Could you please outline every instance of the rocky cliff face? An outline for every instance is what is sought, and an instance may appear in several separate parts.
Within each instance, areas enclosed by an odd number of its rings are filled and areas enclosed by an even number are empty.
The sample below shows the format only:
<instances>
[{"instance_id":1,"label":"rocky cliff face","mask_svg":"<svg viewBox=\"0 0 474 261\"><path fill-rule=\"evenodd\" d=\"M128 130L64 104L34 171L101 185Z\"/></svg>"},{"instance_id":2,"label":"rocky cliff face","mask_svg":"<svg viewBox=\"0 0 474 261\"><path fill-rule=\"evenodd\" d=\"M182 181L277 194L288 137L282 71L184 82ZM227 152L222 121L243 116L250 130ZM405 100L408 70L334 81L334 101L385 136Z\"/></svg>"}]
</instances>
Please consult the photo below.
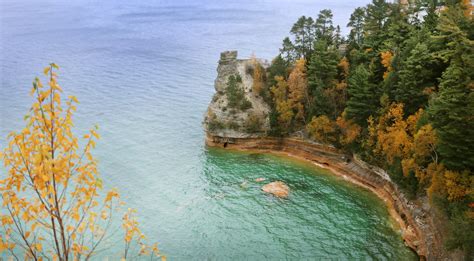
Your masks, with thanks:
<instances>
[{"instance_id":1,"label":"rocky cliff face","mask_svg":"<svg viewBox=\"0 0 474 261\"><path fill-rule=\"evenodd\" d=\"M266 103L261 96L257 94L252 90L253 82L253 72L257 63L266 68L266 63L257 59L237 59L237 51L226 51L221 54L217 70L218 74L215 83L215 88L216 92L209 106L204 122L204 126L208 134L219 137L238 138L245 138L265 136L270 129L269 118L270 107Z\"/></svg>"}]
</instances>

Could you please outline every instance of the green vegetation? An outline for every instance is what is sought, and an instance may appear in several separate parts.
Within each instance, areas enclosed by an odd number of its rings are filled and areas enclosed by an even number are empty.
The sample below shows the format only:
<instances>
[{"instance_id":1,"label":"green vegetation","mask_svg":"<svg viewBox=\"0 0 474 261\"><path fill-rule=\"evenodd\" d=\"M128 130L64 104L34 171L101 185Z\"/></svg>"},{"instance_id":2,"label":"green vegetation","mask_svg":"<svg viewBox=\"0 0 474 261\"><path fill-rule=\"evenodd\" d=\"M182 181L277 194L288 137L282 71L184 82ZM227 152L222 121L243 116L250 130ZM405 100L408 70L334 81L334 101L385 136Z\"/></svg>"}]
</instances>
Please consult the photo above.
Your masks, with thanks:
<instances>
[{"instance_id":1,"label":"green vegetation","mask_svg":"<svg viewBox=\"0 0 474 261\"><path fill-rule=\"evenodd\" d=\"M232 75L228 77L227 88L226 94L228 99L228 107L231 108L237 108L243 111L244 111L251 108L252 106L251 102L245 97L245 95L244 91L241 86L242 80L240 76L241 75Z\"/></svg>"},{"instance_id":2,"label":"green vegetation","mask_svg":"<svg viewBox=\"0 0 474 261\"><path fill-rule=\"evenodd\" d=\"M450 249L462 249L469 260L474 256L474 177L472 173L474 168L474 21L467 8L468 1L445 1L442 7L438 1L422 0L409 4L389 3L383 0L373 0L371 4L355 9L348 24L351 30L347 38L342 38L337 26L333 26L331 10L322 10L316 18L301 16L291 29L291 36L284 39L280 53L272 62L265 77L258 75L259 80L265 79L263 86L258 88L260 93L268 93L269 97L265 99L271 107L270 120L271 130L269 135L286 136L297 131L304 131L308 137L318 142L331 144L349 153L358 153L368 162L386 169L391 176L411 198L428 195L432 203L440 208L450 221L446 246Z\"/></svg>"}]
</instances>

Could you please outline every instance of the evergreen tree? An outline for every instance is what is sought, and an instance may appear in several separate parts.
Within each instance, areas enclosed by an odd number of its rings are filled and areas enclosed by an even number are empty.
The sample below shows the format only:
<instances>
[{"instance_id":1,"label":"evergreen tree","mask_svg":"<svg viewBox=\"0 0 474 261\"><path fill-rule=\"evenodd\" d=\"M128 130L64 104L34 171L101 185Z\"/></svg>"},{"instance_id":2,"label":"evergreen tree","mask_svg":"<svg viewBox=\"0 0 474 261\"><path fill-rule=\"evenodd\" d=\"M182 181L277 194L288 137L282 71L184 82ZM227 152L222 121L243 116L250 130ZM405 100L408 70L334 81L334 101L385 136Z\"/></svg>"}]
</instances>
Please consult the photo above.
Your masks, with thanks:
<instances>
[{"instance_id":1,"label":"evergreen tree","mask_svg":"<svg viewBox=\"0 0 474 261\"><path fill-rule=\"evenodd\" d=\"M444 58L450 60L450 65L443 74L440 84L438 96L432 101L430 108L431 119L434 126L437 130L439 141L438 150L444 163L449 169L458 170L463 170L465 169L474 170L474 95L473 91L474 87L474 42L468 38L468 33L459 26L466 22L462 9L458 6L454 6L441 16L439 26L437 27L440 33L436 39L446 43L447 50L441 50L438 55Z\"/></svg>"},{"instance_id":2,"label":"evergreen tree","mask_svg":"<svg viewBox=\"0 0 474 261\"><path fill-rule=\"evenodd\" d=\"M318 40L315 44L315 48L308 66L308 80L309 92L313 99L312 100L309 113L310 118L324 114L330 115L333 110L332 108L336 104L330 104L328 98L325 94L325 91L335 86L337 75L337 67L339 59L337 51L333 48L329 48L325 40Z\"/></svg>"},{"instance_id":3,"label":"evergreen tree","mask_svg":"<svg viewBox=\"0 0 474 261\"><path fill-rule=\"evenodd\" d=\"M282 48L280 48L280 53L281 57L285 60L286 64L289 65L293 63L296 59L297 55L295 49L295 47L289 38L290 37L285 37L282 44Z\"/></svg>"},{"instance_id":4,"label":"evergreen tree","mask_svg":"<svg viewBox=\"0 0 474 261\"><path fill-rule=\"evenodd\" d=\"M338 47L344 42L344 38L341 34L341 30L339 25L337 25L335 30L334 37L334 45L336 48L340 48Z\"/></svg>"},{"instance_id":5,"label":"evergreen tree","mask_svg":"<svg viewBox=\"0 0 474 261\"><path fill-rule=\"evenodd\" d=\"M293 26L290 32L294 37L294 46L297 57L295 58L303 58L307 59L312 51L312 46L315 39L314 22L311 17L301 16Z\"/></svg>"},{"instance_id":6,"label":"evergreen tree","mask_svg":"<svg viewBox=\"0 0 474 261\"><path fill-rule=\"evenodd\" d=\"M354 48L358 48L362 45L363 41L363 33L364 35L363 29L365 18L365 8L360 7L355 9L353 13L351 14L349 22L346 26L351 28L351 30L349 36L349 44L353 46Z\"/></svg>"},{"instance_id":7,"label":"evergreen tree","mask_svg":"<svg viewBox=\"0 0 474 261\"><path fill-rule=\"evenodd\" d=\"M379 48L386 38L385 31L389 14L389 4L384 0L373 0L372 3L367 6L365 19L364 23L365 43L375 50L379 50Z\"/></svg>"},{"instance_id":8,"label":"evergreen tree","mask_svg":"<svg viewBox=\"0 0 474 261\"><path fill-rule=\"evenodd\" d=\"M319 40L325 40L329 45L333 44L333 34L335 29L332 22L333 16L332 11L329 9L323 9L319 13L314 25L315 29L316 37Z\"/></svg>"},{"instance_id":9,"label":"evergreen tree","mask_svg":"<svg viewBox=\"0 0 474 261\"><path fill-rule=\"evenodd\" d=\"M348 80L348 90L349 98L345 112L348 119L353 119L355 123L361 126L367 126L367 121L368 117L376 112L378 103L378 97L375 85L369 82L370 72L366 69L364 65L359 65L355 70L350 76Z\"/></svg>"},{"instance_id":10,"label":"evergreen tree","mask_svg":"<svg viewBox=\"0 0 474 261\"><path fill-rule=\"evenodd\" d=\"M285 79L287 79L288 75L288 65L281 55L277 55L272 61L271 65L267 68L268 78L267 83L269 87L274 86L278 83L277 82L275 78L277 76L281 76Z\"/></svg>"},{"instance_id":11,"label":"evergreen tree","mask_svg":"<svg viewBox=\"0 0 474 261\"><path fill-rule=\"evenodd\" d=\"M432 63L432 58L427 45L424 43L418 43L409 55L410 55L403 64L403 68L400 72L400 80L395 91L395 100L396 100L405 104L405 111L407 115L415 113L420 108L424 108L427 104L429 91L436 85L436 79L433 75L432 67L428 66Z\"/></svg>"}]
</instances>

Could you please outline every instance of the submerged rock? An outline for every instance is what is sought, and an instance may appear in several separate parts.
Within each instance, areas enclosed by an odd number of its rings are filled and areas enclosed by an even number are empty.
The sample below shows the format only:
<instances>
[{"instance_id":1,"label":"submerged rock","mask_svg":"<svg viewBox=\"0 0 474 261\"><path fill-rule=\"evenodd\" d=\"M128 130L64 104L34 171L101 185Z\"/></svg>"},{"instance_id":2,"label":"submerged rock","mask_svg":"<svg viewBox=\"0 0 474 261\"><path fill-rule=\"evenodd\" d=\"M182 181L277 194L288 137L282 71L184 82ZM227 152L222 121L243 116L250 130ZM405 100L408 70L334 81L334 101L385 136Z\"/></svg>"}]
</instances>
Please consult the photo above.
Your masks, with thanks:
<instances>
[{"instance_id":1,"label":"submerged rock","mask_svg":"<svg viewBox=\"0 0 474 261\"><path fill-rule=\"evenodd\" d=\"M262 187L262 190L267 193L269 193L275 196L282 198L287 198L289 194L289 187L284 183L280 181L276 181L267 184Z\"/></svg>"}]
</instances>

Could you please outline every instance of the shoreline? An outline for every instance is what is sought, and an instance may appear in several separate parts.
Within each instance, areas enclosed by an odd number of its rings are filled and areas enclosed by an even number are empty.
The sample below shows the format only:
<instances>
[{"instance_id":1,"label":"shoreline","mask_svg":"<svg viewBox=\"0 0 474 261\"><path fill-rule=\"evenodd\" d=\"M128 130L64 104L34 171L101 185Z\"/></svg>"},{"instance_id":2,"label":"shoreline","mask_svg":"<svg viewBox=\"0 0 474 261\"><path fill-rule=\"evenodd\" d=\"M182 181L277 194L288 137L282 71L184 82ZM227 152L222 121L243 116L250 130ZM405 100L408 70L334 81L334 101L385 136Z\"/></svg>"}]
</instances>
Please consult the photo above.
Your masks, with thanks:
<instances>
[{"instance_id":1,"label":"shoreline","mask_svg":"<svg viewBox=\"0 0 474 261\"><path fill-rule=\"evenodd\" d=\"M273 138L269 137L259 138L227 138L207 134L205 144L210 147L217 147L234 150L249 151L279 155L310 163L320 168L327 169L333 174L353 184L368 190L384 202L390 215L400 230L402 238L406 246L413 250L422 260L448 259L443 248L441 239L434 224L432 214L428 211L420 210L422 203L408 200L406 197L390 179L387 173L381 169L370 165L355 157L347 157L335 148L305 140L294 138Z\"/></svg>"}]
</instances>

